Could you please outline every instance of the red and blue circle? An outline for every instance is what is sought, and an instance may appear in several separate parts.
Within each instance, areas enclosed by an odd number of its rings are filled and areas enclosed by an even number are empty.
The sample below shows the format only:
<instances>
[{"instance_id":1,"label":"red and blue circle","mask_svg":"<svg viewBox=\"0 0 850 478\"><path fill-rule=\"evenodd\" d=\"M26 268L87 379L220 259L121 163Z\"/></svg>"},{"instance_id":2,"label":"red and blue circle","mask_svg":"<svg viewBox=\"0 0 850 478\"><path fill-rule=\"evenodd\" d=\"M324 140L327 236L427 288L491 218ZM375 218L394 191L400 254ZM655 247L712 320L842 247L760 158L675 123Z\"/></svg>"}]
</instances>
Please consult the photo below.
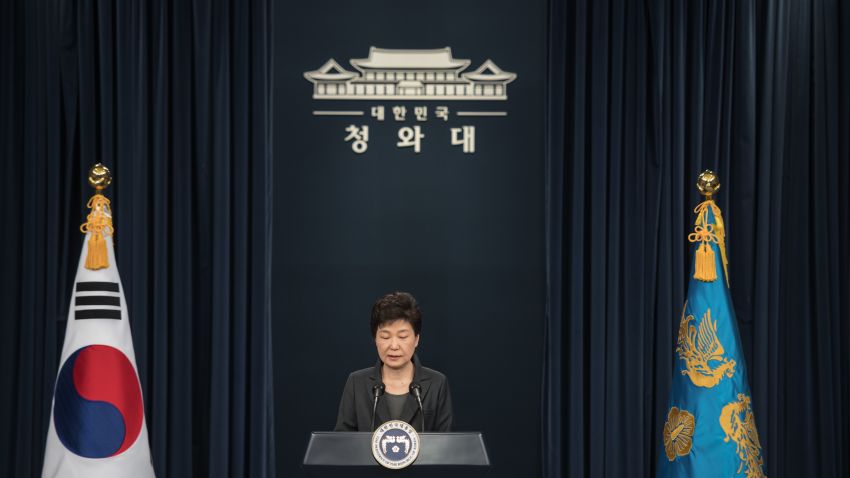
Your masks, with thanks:
<instances>
[{"instance_id":1,"label":"red and blue circle","mask_svg":"<svg viewBox=\"0 0 850 478\"><path fill-rule=\"evenodd\" d=\"M54 425L59 439L69 451L86 458L105 458L121 454L134 444L141 431L144 415L141 389L135 369L125 354L116 348L105 345L89 345L76 350L66 361L59 372L54 399Z\"/></svg>"}]
</instances>

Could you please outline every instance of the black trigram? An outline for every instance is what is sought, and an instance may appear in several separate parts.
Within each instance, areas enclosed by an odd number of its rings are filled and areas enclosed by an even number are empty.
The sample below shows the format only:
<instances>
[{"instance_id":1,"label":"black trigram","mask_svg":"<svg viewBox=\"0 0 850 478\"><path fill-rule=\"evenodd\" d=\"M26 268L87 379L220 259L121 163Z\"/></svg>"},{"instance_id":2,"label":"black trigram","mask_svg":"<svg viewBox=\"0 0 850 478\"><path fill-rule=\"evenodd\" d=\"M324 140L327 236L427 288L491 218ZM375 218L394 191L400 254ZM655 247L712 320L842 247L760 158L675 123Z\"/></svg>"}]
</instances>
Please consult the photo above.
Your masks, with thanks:
<instances>
[{"instance_id":1,"label":"black trigram","mask_svg":"<svg viewBox=\"0 0 850 478\"><path fill-rule=\"evenodd\" d=\"M76 282L75 307L75 320L90 319L110 319L121 320L121 315L119 289L118 283L114 282ZM83 295L79 295L82 292L88 293Z\"/></svg>"}]
</instances>

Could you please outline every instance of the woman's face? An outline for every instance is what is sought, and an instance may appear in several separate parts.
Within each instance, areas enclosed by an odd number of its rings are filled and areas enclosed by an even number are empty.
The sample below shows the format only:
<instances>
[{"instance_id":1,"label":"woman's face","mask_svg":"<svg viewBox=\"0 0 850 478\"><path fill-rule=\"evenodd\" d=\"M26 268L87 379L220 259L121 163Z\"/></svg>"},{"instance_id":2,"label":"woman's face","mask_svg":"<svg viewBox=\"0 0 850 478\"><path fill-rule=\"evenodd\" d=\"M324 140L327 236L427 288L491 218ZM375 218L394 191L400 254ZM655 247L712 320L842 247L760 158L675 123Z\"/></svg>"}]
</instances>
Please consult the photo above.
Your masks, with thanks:
<instances>
[{"instance_id":1,"label":"woman's face","mask_svg":"<svg viewBox=\"0 0 850 478\"><path fill-rule=\"evenodd\" d=\"M388 322L379 327L376 333L375 341L378 354L382 362L387 366L394 369L400 369L406 366L411 360L419 341L419 336L416 335L411 325L407 320L400 319L390 322Z\"/></svg>"}]
</instances>

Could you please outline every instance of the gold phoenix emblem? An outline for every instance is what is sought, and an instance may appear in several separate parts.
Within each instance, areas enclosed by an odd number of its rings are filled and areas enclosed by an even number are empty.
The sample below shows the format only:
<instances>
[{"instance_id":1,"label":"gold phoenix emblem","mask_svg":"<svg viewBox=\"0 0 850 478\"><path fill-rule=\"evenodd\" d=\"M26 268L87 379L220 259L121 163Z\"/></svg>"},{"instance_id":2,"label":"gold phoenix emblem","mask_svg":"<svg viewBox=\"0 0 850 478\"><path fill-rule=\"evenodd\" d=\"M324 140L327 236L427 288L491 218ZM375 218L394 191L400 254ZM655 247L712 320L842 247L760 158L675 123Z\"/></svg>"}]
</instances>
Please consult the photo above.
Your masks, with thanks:
<instances>
[{"instance_id":1,"label":"gold phoenix emblem","mask_svg":"<svg viewBox=\"0 0 850 478\"><path fill-rule=\"evenodd\" d=\"M688 376L694 385L707 388L711 388L717 385L722 379L724 374L730 378L734 376L736 361L723 357L725 351L716 334L717 322L712 320L709 308L697 326L690 322L695 321L694 315L685 316L684 308L680 325L676 350L680 360L685 360L685 369L681 373ZM712 362L721 362L712 369Z\"/></svg>"},{"instance_id":2,"label":"gold phoenix emblem","mask_svg":"<svg viewBox=\"0 0 850 478\"><path fill-rule=\"evenodd\" d=\"M663 432L663 440L665 450L668 460L672 462L679 456L685 456L690 453L693 443L693 435L695 428L695 419L693 415L686 410L681 410L676 407L672 407L669 411L667 420L664 425Z\"/></svg>"},{"instance_id":3,"label":"gold phoenix emblem","mask_svg":"<svg viewBox=\"0 0 850 478\"><path fill-rule=\"evenodd\" d=\"M762 469L763 459L760 455L761 447L750 402L750 398L744 394L738 394L738 401L730 403L723 407L719 418L720 424L726 435L723 441L727 442L731 439L737 446L736 452L741 461L737 473L741 473L742 469L746 466L746 478L767 478Z\"/></svg>"}]
</instances>

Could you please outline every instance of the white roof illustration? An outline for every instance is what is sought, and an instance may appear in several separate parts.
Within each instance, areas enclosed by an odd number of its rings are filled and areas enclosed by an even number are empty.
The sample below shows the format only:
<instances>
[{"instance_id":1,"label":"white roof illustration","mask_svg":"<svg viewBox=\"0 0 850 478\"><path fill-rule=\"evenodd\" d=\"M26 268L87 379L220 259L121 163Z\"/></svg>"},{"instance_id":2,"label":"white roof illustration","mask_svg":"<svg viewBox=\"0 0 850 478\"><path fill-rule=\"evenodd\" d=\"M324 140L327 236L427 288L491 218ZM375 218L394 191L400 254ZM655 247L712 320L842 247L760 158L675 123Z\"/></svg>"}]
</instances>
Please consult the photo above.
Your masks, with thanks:
<instances>
[{"instance_id":1,"label":"white roof illustration","mask_svg":"<svg viewBox=\"0 0 850 478\"><path fill-rule=\"evenodd\" d=\"M477 81L505 81L508 83L512 81L516 78L516 73L505 72L494 63L488 59L476 70L472 72L462 74L461 76L470 80Z\"/></svg>"},{"instance_id":2,"label":"white roof illustration","mask_svg":"<svg viewBox=\"0 0 850 478\"><path fill-rule=\"evenodd\" d=\"M344 81L359 77L358 73L346 70L339 65L335 60L330 59L317 70L304 73L305 78L312 81L314 80L331 81Z\"/></svg>"},{"instance_id":3,"label":"white roof illustration","mask_svg":"<svg viewBox=\"0 0 850 478\"><path fill-rule=\"evenodd\" d=\"M439 49L413 50L393 49L387 49L375 47L370 47L369 57L365 59L350 59L351 64L359 69L443 69L447 70L464 69L470 64L470 60L452 58L451 48L447 47Z\"/></svg>"},{"instance_id":4,"label":"white roof illustration","mask_svg":"<svg viewBox=\"0 0 850 478\"><path fill-rule=\"evenodd\" d=\"M355 71L348 71L333 59L329 59L317 70L305 72L304 77L313 84L313 99L353 100L376 99L452 100L507 100L507 84L517 79L517 74L502 70L489 58L475 71L463 72L471 64L469 59L454 59L450 47L435 49L386 49L372 46L367 58L349 60Z\"/></svg>"}]
</instances>

